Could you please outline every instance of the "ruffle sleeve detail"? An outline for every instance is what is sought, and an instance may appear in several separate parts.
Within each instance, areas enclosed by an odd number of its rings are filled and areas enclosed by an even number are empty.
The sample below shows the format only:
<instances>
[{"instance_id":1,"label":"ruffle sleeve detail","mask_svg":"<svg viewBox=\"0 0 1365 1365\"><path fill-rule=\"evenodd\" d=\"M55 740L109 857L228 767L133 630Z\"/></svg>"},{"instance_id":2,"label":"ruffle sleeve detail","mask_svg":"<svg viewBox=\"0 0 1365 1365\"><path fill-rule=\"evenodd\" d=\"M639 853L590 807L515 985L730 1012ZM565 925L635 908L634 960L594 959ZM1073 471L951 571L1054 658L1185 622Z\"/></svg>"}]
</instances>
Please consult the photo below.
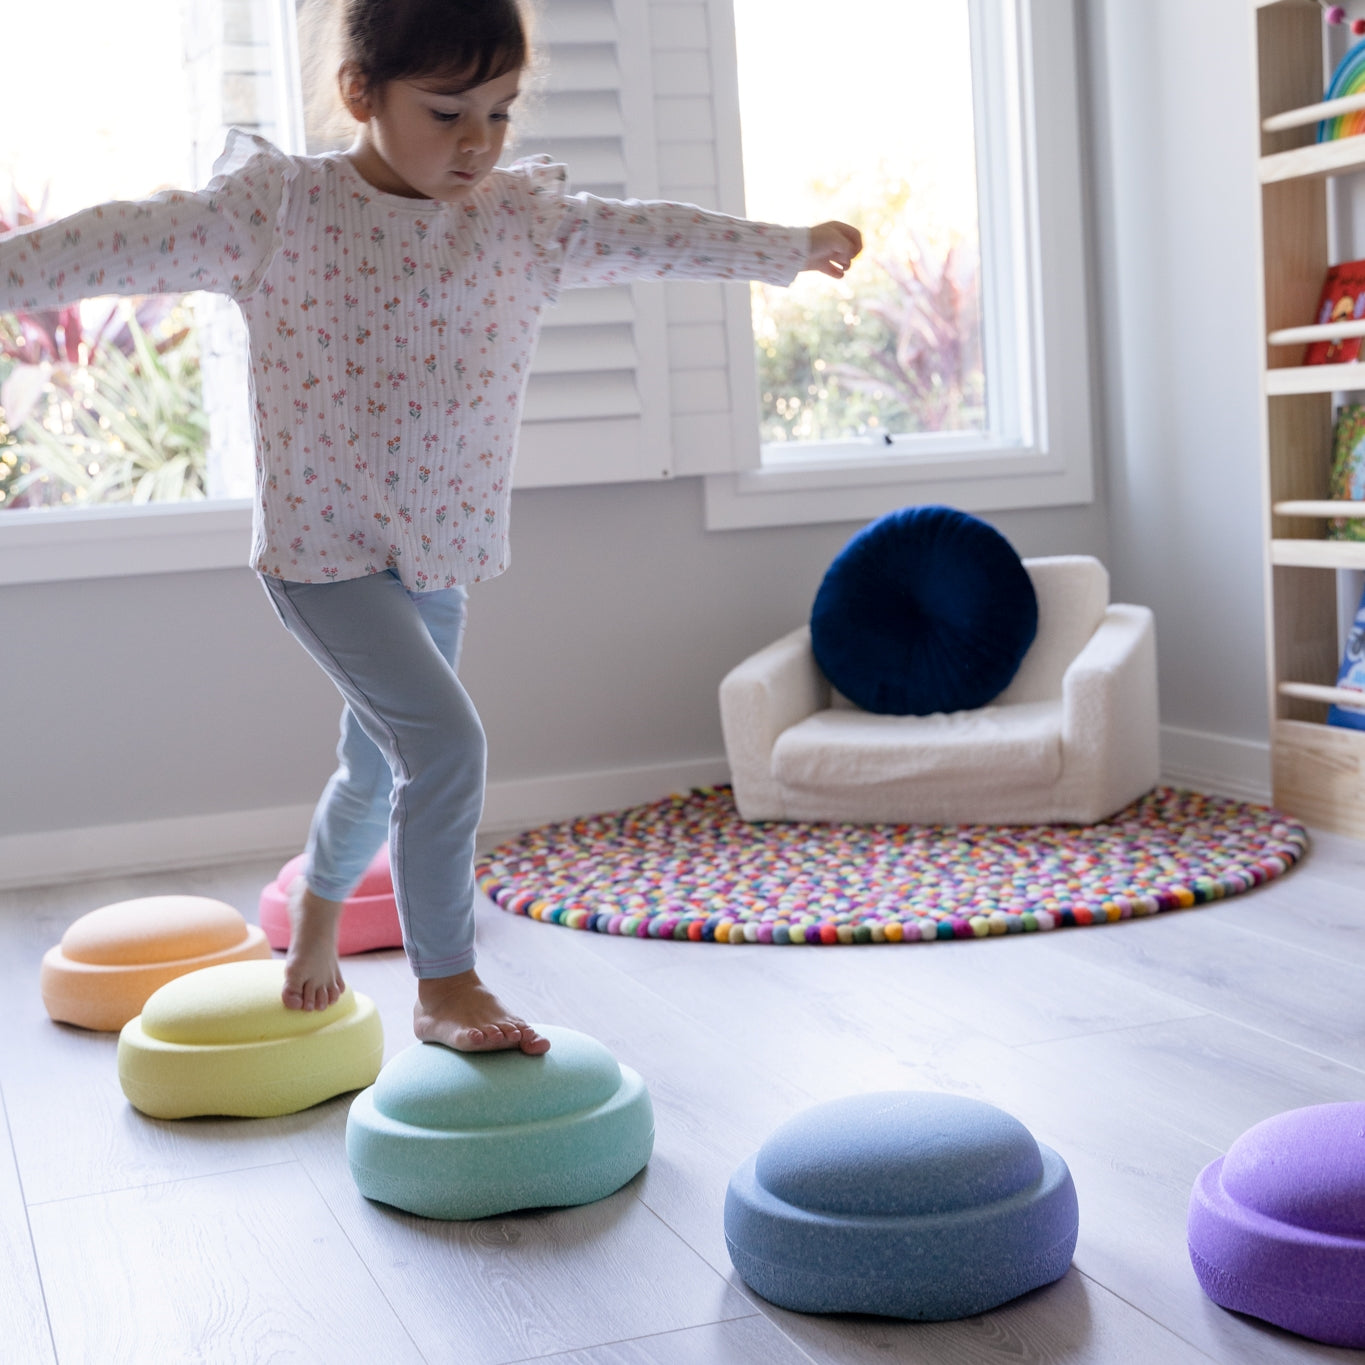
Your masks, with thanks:
<instances>
[{"instance_id":1,"label":"ruffle sleeve detail","mask_svg":"<svg viewBox=\"0 0 1365 1365\"><path fill-rule=\"evenodd\" d=\"M558 233L566 212L568 179L568 166L554 161L548 154L538 154L514 161L507 170L519 195L524 196L524 209L528 217L528 236L536 263L548 295L553 300L559 294L562 259L562 248Z\"/></svg>"},{"instance_id":2,"label":"ruffle sleeve detail","mask_svg":"<svg viewBox=\"0 0 1365 1365\"><path fill-rule=\"evenodd\" d=\"M210 291L244 299L255 291L280 245L290 186L298 173L294 162L262 139L233 130L208 186L198 191L166 190L141 201L116 201L89 208L52 223L5 235L0 241L0 308L8 310L58 306L87 297L110 294L133 295Z\"/></svg>"},{"instance_id":3,"label":"ruffle sleeve detail","mask_svg":"<svg viewBox=\"0 0 1365 1365\"><path fill-rule=\"evenodd\" d=\"M283 226L289 210L291 190L299 174L296 162L261 136L230 128L224 149L214 163L210 182L199 194L217 215L224 239L224 255L242 268L230 272L220 284L221 291L239 299L253 294L283 241Z\"/></svg>"}]
</instances>

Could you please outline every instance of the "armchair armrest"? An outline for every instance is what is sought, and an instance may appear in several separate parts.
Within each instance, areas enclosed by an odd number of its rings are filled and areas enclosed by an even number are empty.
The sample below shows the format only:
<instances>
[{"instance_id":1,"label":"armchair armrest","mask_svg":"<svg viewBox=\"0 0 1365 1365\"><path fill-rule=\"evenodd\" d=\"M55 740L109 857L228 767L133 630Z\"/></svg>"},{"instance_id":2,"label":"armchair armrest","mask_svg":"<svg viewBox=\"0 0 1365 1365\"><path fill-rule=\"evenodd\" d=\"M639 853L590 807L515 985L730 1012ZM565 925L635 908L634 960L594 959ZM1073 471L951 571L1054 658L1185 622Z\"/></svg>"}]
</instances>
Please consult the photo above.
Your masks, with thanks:
<instances>
[{"instance_id":1,"label":"armchair armrest","mask_svg":"<svg viewBox=\"0 0 1365 1365\"><path fill-rule=\"evenodd\" d=\"M721 721L736 803L744 819L781 818L784 813L778 787L772 774L772 750L781 732L830 704L830 685L818 668L811 648L809 628L803 626L754 654L730 671L719 685Z\"/></svg>"},{"instance_id":2,"label":"armchair armrest","mask_svg":"<svg viewBox=\"0 0 1365 1365\"><path fill-rule=\"evenodd\" d=\"M1155 785L1160 777L1157 673L1153 614L1147 607L1131 604L1110 604L1093 635L1071 663L1062 679L1064 765L1079 763L1090 769L1107 795L1102 804L1114 803L1094 816L1101 819Z\"/></svg>"}]
</instances>

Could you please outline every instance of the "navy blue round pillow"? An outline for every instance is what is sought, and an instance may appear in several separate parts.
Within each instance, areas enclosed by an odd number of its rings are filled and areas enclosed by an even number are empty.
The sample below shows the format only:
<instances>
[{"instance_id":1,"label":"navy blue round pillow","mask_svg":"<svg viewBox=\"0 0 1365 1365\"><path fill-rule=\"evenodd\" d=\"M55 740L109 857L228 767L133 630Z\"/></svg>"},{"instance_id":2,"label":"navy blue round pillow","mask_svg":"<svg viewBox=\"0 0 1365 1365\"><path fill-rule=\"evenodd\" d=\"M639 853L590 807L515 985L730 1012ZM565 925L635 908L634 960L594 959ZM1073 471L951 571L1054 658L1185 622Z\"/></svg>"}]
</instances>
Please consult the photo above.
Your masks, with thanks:
<instances>
[{"instance_id":1,"label":"navy blue round pillow","mask_svg":"<svg viewBox=\"0 0 1365 1365\"><path fill-rule=\"evenodd\" d=\"M1030 576L1010 543L990 525L957 509L931 505L904 508L879 518L854 536L831 564L816 596L811 615L812 645L817 662L833 686L859 708L880 714L921 715L982 707L1002 692L1016 673L1037 631L1037 602Z\"/></svg>"}]
</instances>

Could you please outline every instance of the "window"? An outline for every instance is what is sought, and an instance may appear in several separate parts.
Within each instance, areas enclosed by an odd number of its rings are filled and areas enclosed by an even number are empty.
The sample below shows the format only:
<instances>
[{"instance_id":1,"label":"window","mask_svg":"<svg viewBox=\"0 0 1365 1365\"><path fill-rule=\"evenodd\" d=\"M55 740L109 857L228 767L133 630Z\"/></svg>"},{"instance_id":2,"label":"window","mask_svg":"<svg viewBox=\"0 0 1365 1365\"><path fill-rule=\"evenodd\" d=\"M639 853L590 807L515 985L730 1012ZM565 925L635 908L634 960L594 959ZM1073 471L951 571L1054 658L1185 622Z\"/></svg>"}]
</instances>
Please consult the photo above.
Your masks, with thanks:
<instances>
[{"instance_id":1,"label":"window","mask_svg":"<svg viewBox=\"0 0 1365 1365\"><path fill-rule=\"evenodd\" d=\"M243 564L250 525L251 456L243 327L231 304L211 294L171 298L89 300L18 330L12 319L0 319L0 404L0 582L20 582ZM134 0L112 7L99 0L70 0L61 13L66 37L58 64L14 63L7 95L27 116L0 129L0 213L8 223L26 220L20 196L44 221L111 198L141 198L163 188L203 184L232 124L259 131L286 147L301 145L302 123L293 50L292 0ZM15 50L41 51L50 46L52 14L30 5L6 17Z\"/></svg>"},{"instance_id":2,"label":"window","mask_svg":"<svg viewBox=\"0 0 1365 1365\"><path fill-rule=\"evenodd\" d=\"M0 512L16 507L64 507L109 501L202 498L206 490L208 430L201 397L198 331L188 298L136 300L97 299L31 316L0 318ZM22 114L0 124L0 221L6 228L46 221L102 200L137 197L189 180L191 147L185 135L192 99L180 53L178 0L134 0L117 8L92 0L70 0L61 20L82 40L62 45L57 63L13 61L7 74L7 97ZM20 6L5 18L12 51L56 51L51 44L52 13L39 6ZM166 73L154 83L121 75L150 67Z\"/></svg>"},{"instance_id":3,"label":"window","mask_svg":"<svg viewBox=\"0 0 1365 1365\"><path fill-rule=\"evenodd\" d=\"M789 289L752 286L764 459L778 460L813 446L830 455L946 432L982 433L988 426L987 397L997 409L995 375L987 392L982 356L981 265L969 7L957 0L844 0L840 24L847 33L877 34L877 41L860 43L857 61L827 62L810 84L789 78L811 60L811 27L796 13L793 22L777 22L793 0L735 0L746 199L751 215L783 223L813 223L837 218L860 226L866 249L856 268L838 284L814 273L801 275Z\"/></svg>"},{"instance_id":4,"label":"window","mask_svg":"<svg viewBox=\"0 0 1365 1365\"><path fill-rule=\"evenodd\" d=\"M708 526L719 527L869 517L907 502L946 501L973 511L1085 501L1091 497L1088 348L1086 344L1073 15L1061 0L845 0L839 32L857 35L854 60L828 61L829 34L812 0L733 0L747 213L785 222L846 218L864 230L866 253L843 282L803 275L789 291L753 288L754 357L748 406L736 395L736 421L757 427L738 474L708 479Z\"/></svg>"}]
</instances>

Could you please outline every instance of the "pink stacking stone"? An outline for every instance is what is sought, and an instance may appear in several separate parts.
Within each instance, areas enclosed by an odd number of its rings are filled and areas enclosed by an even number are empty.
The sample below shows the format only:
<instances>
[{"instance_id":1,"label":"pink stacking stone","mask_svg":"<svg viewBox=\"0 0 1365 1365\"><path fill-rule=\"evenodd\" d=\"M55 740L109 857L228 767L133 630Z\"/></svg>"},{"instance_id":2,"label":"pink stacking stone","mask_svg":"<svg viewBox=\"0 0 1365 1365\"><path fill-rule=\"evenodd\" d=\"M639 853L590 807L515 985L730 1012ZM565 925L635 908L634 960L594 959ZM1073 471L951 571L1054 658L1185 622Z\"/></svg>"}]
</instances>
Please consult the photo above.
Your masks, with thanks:
<instances>
[{"instance_id":1,"label":"pink stacking stone","mask_svg":"<svg viewBox=\"0 0 1365 1365\"><path fill-rule=\"evenodd\" d=\"M1203 1169L1193 1189L1188 1213L1188 1246L1193 1267L1203 1289L1219 1306L1254 1316L1301 1335L1337 1346L1365 1348L1365 1102L1346 1102L1307 1107L1282 1113L1255 1125L1234 1142L1226 1154Z\"/></svg>"},{"instance_id":2,"label":"pink stacking stone","mask_svg":"<svg viewBox=\"0 0 1365 1365\"><path fill-rule=\"evenodd\" d=\"M339 929L338 947L340 955L351 955L382 948L401 947L403 942L392 884L387 845L377 852L351 895L344 903ZM263 889L260 900L260 924L271 947L280 951L288 948L291 932L288 914L288 890L302 871L305 855L299 854L285 864L275 879Z\"/></svg>"}]
</instances>

